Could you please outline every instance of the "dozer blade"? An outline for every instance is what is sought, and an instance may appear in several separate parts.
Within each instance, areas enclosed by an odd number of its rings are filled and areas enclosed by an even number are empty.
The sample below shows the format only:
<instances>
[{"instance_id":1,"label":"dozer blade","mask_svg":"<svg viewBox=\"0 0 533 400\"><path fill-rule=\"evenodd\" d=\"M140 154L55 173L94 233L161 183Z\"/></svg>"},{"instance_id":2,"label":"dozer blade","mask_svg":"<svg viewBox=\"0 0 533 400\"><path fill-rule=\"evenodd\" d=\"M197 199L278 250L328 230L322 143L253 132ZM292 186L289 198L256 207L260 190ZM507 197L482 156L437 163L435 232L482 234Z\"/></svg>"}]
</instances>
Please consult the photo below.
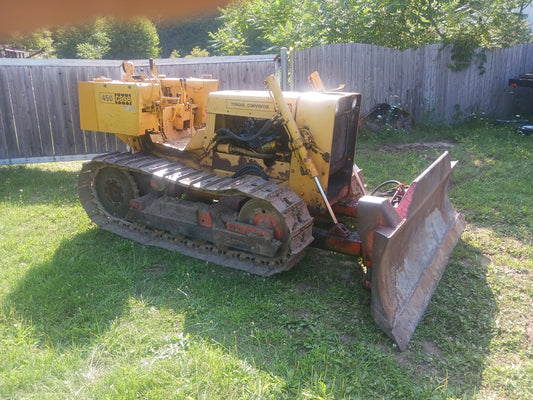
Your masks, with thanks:
<instances>
[{"instance_id":1,"label":"dozer blade","mask_svg":"<svg viewBox=\"0 0 533 400\"><path fill-rule=\"evenodd\" d=\"M448 197L449 181L456 163L451 161L446 151L410 185L405 196L396 209L385 199L366 195L360 199L358 207L359 221L358 229L372 264L372 292L371 309L375 321L396 343L401 351L405 350L444 272L449 255L458 241L464 227L464 221L461 215L455 212Z\"/></svg>"}]
</instances>

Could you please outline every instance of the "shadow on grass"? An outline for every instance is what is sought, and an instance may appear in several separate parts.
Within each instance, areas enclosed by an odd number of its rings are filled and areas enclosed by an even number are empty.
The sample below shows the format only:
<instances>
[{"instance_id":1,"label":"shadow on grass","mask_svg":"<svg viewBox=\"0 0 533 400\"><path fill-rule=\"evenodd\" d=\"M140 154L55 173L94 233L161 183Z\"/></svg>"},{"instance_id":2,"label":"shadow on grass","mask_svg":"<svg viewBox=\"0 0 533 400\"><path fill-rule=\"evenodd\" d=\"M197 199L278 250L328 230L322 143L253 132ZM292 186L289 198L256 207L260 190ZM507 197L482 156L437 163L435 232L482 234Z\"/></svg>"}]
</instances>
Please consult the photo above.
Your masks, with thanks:
<instances>
[{"instance_id":1,"label":"shadow on grass","mask_svg":"<svg viewBox=\"0 0 533 400\"><path fill-rule=\"evenodd\" d=\"M131 276L134 272L126 261L115 264L114 260L120 259L120 243L114 238L98 229L93 229L61 243L50 260L30 268L24 277L19 280L18 284L4 300L4 305L12 308L27 321L31 321L44 345L68 348L72 345L82 345L90 342L104 332L112 321L123 313L124 305L131 289Z\"/></svg>"},{"instance_id":2,"label":"shadow on grass","mask_svg":"<svg viewBox=\"0 0 533 400\"><path fill-rule=\"evenodd\" d=\"M481 250L460 240L452 254L452 257L407 351L396 356L400 363L411 366L418 375L431 375L438 371L437 376L446 377L446 384L463 388L465 394L475 394L477 388L482 387L482 376L493 335L495 320L498 311L494 295L486 279L490 261L482 255Z\"/></svg>"},{"instance_id":3,"label":"shadow on grass","mask_svg":"<svg viewBox=\"0 0 533 400\"><path fill-rule=\"evenodd\" d=\"M128 313L130 299L137 299L151 307L169 309L184 317L183 329L194 340L200 340L222 347L229 355L240 358L284 380L289 393L296 394L304 384L311 386L321 380L337 396L354 394L393 398L416 398L421 392L433 393L438 382L450 376L447 388L452 393L474 394L481 385L484 360L486 356L495 309L494 299L485 279L486 266L475 262L471 255L480 253L461 242L427 311L407 351L400 354L373 322L369 312L370 296L360 285L361 273L349 258L311 248L303 261L290 271L271 278L264 278L206 263L160 249L146 248L98 229L92 229L61 243L50 260L31 268L4 299L3 307L12 307L25 321L30 321L38 334L40 344L67 352L73 346L89 349L106 335L114 323Z\"/></svg>"}]
</instances>

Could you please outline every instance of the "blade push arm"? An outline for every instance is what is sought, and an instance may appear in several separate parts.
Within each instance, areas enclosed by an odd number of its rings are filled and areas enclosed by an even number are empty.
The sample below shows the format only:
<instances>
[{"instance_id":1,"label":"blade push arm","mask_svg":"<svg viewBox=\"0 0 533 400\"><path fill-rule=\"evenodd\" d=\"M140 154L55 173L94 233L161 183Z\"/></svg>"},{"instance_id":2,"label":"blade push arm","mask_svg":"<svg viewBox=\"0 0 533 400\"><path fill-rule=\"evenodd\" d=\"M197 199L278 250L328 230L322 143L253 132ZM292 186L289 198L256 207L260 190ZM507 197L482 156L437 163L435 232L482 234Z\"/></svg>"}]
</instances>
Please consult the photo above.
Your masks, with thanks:
<instances>
[{"instance_id":1,"label":"blade push arm","mask_svg":"<svg viewBox=\"0 0 533 400\"><path fill-rule=\"evenodd\" d=\"M291 147L296 153L301 166L306 172L312 176L315 183L334 223L338 225L338 221L334 213L323 189L318 179L319 173L305 145L305 139L298 127L283 96L282 91L278 82L273 74L266 78L266 83L273 97L277 108L281 115L286 129L291 141Z\"/></svg>"}]
</instances>

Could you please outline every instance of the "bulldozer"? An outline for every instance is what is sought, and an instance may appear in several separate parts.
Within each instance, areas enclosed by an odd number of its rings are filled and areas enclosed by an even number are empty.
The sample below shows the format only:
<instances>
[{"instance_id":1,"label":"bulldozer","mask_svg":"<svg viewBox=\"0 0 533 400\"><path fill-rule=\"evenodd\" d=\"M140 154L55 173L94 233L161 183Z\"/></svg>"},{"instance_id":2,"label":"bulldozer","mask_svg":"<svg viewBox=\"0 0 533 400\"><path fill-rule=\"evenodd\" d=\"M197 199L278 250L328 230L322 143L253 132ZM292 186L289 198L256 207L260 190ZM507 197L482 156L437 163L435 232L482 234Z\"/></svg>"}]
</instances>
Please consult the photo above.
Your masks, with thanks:
<instances>
[{"instance_id":1,"label":"bulldozer","mask_svg":"<svg viewBox=\"0 0 533 400\"><path fill-rule=\"evenodd\" d=\"M160 75L151 59L149 70L136 75L132 62L122 63L120 81L102 77L78 83L81 126L83 130L113 133L128 146L128 151L99 155L84 164L79 176L78 191L80 200L91 220L101 228L145 245L156 246L210 262L264 276L287 271L301 260L307 247L311 245L346 254L362 267L365 286L371 290L371 313L378 326L393 339L400 350L405 350L431 299L464 226L462 216L454 210L448 195L450 178L457 163L445 152L408 186L395 181L384 182L392 188L368 194L361 170L354 161L362 98L362 94L324 89L315 79L314 90L307 92L282 91L275 75L266 77L264 90L219 90L219 81L209 76L198 78L174 78Z\"/></svg>"}]
</instances>

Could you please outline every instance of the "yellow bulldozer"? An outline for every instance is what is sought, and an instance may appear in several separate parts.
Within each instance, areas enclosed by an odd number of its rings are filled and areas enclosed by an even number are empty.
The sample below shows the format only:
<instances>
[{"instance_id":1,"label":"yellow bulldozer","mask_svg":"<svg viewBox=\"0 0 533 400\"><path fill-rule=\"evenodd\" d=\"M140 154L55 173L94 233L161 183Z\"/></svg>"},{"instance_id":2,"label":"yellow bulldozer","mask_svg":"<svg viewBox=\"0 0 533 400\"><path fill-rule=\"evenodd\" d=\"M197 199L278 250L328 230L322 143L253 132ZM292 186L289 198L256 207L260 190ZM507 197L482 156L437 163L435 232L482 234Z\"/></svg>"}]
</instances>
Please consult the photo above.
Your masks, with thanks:
<instances>
[{"instance_id":1,"label":"yellow bulldozer","mask_svg":"<svg viewBox=\"0 0 533 400\"><path fill-rule=\"evenodd\" d=\"M363 268L366 286L371 287L371 311L376 322L396 343L401 351L406 348L442 276L449 256L460 236L464 223L460 215L454 211L448 196L448 186L455 164L446 152L409 185L397 183L383 195L368 195L361 172L354 162L361 103L361 94L321 89L303 93L283 92L274 76L267 77L265 91L219 90L219 81L210 77L195 78L171 78L158 74L156 65L150 60L150 69L137 76L131 62L123 62L121 81L102 77L79 83L81 129L114 133L129 146L130 151L99 156L84 164L79 177L78 195L89 217L101 228L146 245L158 246L217 264L267 276L287 270L301 260L307 246L312 245L351 255ZM357 228L349 231L346 221L355 221Z\"/></svg>"}]
</instances>

